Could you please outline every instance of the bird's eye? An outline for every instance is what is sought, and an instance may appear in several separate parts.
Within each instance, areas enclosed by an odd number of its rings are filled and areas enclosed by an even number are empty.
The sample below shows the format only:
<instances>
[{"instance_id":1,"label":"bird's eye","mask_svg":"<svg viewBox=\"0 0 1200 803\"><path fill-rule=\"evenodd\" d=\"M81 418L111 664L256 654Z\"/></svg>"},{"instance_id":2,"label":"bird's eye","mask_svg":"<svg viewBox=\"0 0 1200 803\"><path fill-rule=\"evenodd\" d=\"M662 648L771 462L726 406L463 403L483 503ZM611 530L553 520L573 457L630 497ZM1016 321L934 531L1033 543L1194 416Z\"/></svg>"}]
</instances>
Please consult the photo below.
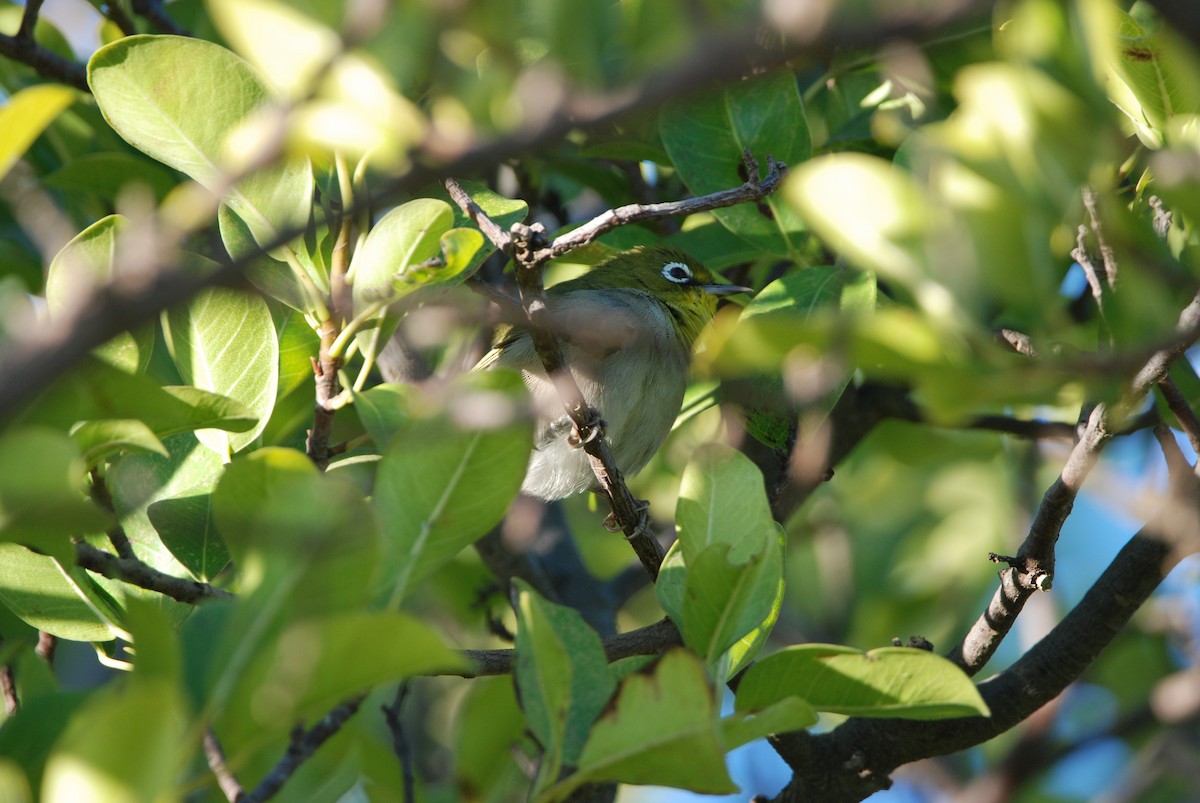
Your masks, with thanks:
<instances>
[{"instance_id":1,"label":"bird's eye","mask_svg":"<svg viewBox=\"0 0 1200 803\"><path fill-rule=\"evenodd\" d=\"M662 275L667 279L673 282L681 284L689 282L693 277L692 271L689 266L681 262L669 262L663 266Z\"/></svg>"}]
</instances>

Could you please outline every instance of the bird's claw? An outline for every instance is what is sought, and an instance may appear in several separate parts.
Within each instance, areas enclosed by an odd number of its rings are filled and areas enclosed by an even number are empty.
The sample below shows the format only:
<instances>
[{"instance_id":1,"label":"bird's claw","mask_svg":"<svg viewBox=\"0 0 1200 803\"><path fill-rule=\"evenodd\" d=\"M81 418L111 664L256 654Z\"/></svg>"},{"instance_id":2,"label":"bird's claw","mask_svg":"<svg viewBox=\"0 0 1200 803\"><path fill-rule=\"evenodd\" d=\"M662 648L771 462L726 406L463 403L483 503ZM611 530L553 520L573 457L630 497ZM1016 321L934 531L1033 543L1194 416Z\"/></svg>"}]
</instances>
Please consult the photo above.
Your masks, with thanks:
<instances>
[{"instance_id":1,"label":"bird's claw","mask_svg":"<svg viewBox=\"0 0 1200 803\"><path fill-rule=\"evenodd\" d=\"M607 423L601 418L593 414L591 420L582 428L577 425L573 426L572 432L567 437L567 444L575 449L594 441L603 435Z\"/></svg>"},{"instance_id":2,"label":"bird's claw","mask_svg":"<svg viewBox=\"0 0 1200 803\"><path fill-rule=\"evenodd\" d=\"M650 503L646 500L635 500L638 520L636 526L633 531L636 534L647 529L649 524L647 511ZM618 532L624 529L617 521L615 512L610 512L605 518L603 522L605 529L611 532Z\"/></svg>"}]
</instances>

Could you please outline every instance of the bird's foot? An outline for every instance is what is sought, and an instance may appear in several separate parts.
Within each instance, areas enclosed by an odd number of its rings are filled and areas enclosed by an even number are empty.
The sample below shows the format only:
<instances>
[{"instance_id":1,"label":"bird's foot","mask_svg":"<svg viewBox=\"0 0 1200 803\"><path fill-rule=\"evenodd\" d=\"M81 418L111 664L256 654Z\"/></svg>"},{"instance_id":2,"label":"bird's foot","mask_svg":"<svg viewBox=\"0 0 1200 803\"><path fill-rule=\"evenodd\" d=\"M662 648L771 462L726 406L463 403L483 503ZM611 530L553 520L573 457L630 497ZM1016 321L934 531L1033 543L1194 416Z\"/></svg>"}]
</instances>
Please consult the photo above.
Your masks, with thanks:
<instances>
[{"instance_id":1,"label":"bird's foot","mask_svg":"<svg viewBox=\"0 0 1200 803\"><path fill-rule=\"evenodd\" d=\"M649 529L649 518L648 516L649 500L635 500L636 508L638 519L634 532L635 534ZM604 518L603 525L609 532L618 532L624 529L617 521L615 513L610 513Z\"/></svg>"},{"instance_id":2,"label":"bird's foot","mask_svg":"<svg viewBox=\"0 0 1200 803\"><path fill-rule=\"evenodd\" d=\"M568 445L574 448L579 448L586 444L590 443L603 436L607 423L593 410L589 410L589 419L583 426L573 425L572 431L567 438Z\"/></svg>"}]
</instances>

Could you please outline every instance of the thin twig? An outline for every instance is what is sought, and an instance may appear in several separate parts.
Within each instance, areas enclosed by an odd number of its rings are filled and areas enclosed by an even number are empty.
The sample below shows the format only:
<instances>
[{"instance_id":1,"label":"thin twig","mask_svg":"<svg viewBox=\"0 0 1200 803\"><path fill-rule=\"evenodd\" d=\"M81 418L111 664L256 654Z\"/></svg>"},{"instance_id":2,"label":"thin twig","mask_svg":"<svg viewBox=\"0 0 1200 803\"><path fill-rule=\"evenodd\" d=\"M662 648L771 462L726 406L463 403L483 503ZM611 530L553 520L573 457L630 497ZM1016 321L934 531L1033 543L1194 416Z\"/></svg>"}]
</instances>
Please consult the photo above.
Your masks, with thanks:
<instances>
[{"instance_id":1,"label":"thin twig","mask_svg":"<svg viewBox=\"0 0 1200 803\"><path fill-rule=\"evenodd\" d=\"M164 9L161 0L132 0L131 7L134 12L151 22L160 32L183 36L189 36L188 32L173 19Z\"/></svg>"},{"instance_id":2,"label":"thin twig","mask_svg":"<svg viewBox=\"0 0 1200 803\"><path fill-rule=\"evenodd\" d=\"M20 707L13 670L11 664L2 664L0 668L0 694L3 698L6 714L11 716L17 713ZM0 645L4 641L0 637Z\"/></svg>"},{"instance_id":3,"label":"thin twig","mask_svg":"<svg viewBox=\"0 0 1200 803\"><path fill-rule=\"evenodd\" d=\"M512 236L491 219L486 213L453 178L447 178L444 184L451 198L488 239L503 253L510 254L513 242Z\"/></svg>"},{"instance_id":4,"label":"thin twig","mask_svg":"<svg viewBox=\"0 0 1200 803\"><path fill-rule=\"evenodd\" d=\"M228 766L223 750L213 730L209 727L205 729L203 740L203 749L208 766L217 780L220 789L230 803L237 803L245 793L243 788Z\"/></svg>"},{"instance_id":5,"label":"thin twig","mask_svg":"<svg viewBox=\"0 0 1200 803\"><path fill-rule=\"evenodd\" d=\"M98 470L94 469L88 473L91 481L90 490L90 495L94 502L103 510L115 516L114 504L103 475ZM116 524L105 531L117 554L121 558L137 560L137 558L129 538L120 524Z\"/></svg>"},{"instance_id":6,"label":"thin twig","mask_svg":"<svg viewBox=\"0 0 1200 803\"><path fill-rule=\"evenodd\" d=\"M76 563L83 568L109 578L129 583L138 587L157 592L181 602L194 604L211 599L232 599L234 595L229 592L202 582L176 577L159 571L136 559L122 558L94 547L83 541L77 541L75 545Z\"/></svg>"},{"instance_id":7,"label":"thin twig","mask_svg":"<svg viewBox=\"0 0 1200 803\"><path fill-rule=\"evenodd\" d=\"M57 637L45 631L39 631L38 636L38 642L35 648L35 654L50 666L53 666L55 657L58 640Z\"/></svg>"},{"instance_id":8,"label":"thin twig","mask_svg":"<svg viewBox=\"0 0 1200 803\"><path fill-rule=\"evenodd\" d=\"M381 706L387 726L392 736L393 749L401 764L403 788L402 803L412 803L416 800L415 793L415 780L411 747L401 720L402 707L411 689L410 682L402 682L398 687L393 704Z\"/></svg>"},{"instance_id":9,"label":"thin twig","mask_svg":"<svg viewBox=\"0 0 1200 803\"><path fill-rule=\"evenodd\" d=\"M588 244L601 235L627 224L687 215L759 200L773 193L787 175L787 166L768 155L766 175L759 178L757 162L746 151L742 156L753 171L746 182L741 186L690 199L652 204L633 204L606 211L584 224L556 238L549 247L547 255L535 254L538 260L557 257Z\"/></svg>"},{"instance_id":10,"label":"thin twig","mask_svg":"<svg viewBox=\"0 0 1200 803\"><path fill-rule=\"evenodd\" d=\"M334 708L308 731L299 725L294 729L286 752L257 787L238 799L238 803L261 803L273 797L302 765L357 712L366 695L359 695L343 702Z\"/></svg>"},{"instance_id":11,"label":"thin twig","mask_svg":"<svg viewBox=\"0 0 1200 803\"><path fill-rule=\"evenodd\" d=\"M1160 393L1175 416L1182 430L1188 438L1194 452L1200 455L1200 420L1177 385L1167 376L1162 377L1157 386Z\"/></svg>"},{"instance_id":12,"label":"thin twig","mask_svg":"<svg viewBox=\"0 0 1200 803\"><path fill-rule=\"evenodd\" d=\"M116 25L123 35L128 36L137 34L138 32L136 25L132 18L126 13L122 5L118 2L108 2L101 6L102 14L115 25Z\"/></svg>"},{"instance_id":13,"label":"thin twig","mask_svg":"<svg viewBox=\"0 0 1200 803\"><path fill-rule=\"evenodd\" d=\"M682 638L675 624L666 618L655 623L632 631L602 638L607 662L640 655L656 655L673 646L682 645ZM515 663L515 651L510 649L489 649L485 650L465 650L460 653L472 663L472 669L432 673L465 677L478 677L511 674Z\"/></svg>"},{"instance_id":14,"label":"thin twig","mask_svg":"<svg viewBox=\"0 0 1200 803\"><path fill-rule=\"evenodd\" d=\"M16 36L19 40L32 41L34 37L35 30L43 0L26 0L21 22Z\"/></svg>"},{"instance_id":15,"label":"thin twig","mask_svg":"<svg viewBox=\"0 0 1200 803\"><path fill-rule=\"evenodd\" d=\"M62 82L84 92L91 92L87 82L85 65L65 58L37 43L32 37L28 38L0 34L0 55L30 67L43 77Z\"/></svg>"},{"instance_id":16,"label":"thin twig","mask_svg":"<svg viewBox=\"0 0 1200 803\"><path fill-rule=\"evenodd\" d=\"M1084 204L1089 216L1091 230L1096 240L1104 271L1104 286L1110 290L1116 288L1118 277L1118 267L1115 253L1104 236L1102 223L1098 207L1098 198L1094 188L1085 185L1082 192Z\"/></svg>"}]
</instances>

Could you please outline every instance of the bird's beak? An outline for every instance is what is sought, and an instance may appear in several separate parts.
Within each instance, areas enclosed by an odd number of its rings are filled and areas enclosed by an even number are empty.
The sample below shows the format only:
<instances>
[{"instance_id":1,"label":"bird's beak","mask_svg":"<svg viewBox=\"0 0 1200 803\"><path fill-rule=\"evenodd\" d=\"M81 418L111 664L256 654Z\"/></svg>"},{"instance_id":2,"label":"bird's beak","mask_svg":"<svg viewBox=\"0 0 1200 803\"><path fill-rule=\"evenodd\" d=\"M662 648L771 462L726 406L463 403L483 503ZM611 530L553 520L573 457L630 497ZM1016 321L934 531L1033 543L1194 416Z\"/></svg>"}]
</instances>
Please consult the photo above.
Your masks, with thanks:
<instances>
[{"instance_id":1,"label":"bird's beak","mask_svg":"<svg viewBox=\"0 0 1200 803\"><path fill-rule=\"evenodd\" d=\"M754 293L753 288L743 286L723 284L708 284L702 286L703 290L710 294L717 296L724 296L742 293Z\"/></svg>"}]
</instances>

